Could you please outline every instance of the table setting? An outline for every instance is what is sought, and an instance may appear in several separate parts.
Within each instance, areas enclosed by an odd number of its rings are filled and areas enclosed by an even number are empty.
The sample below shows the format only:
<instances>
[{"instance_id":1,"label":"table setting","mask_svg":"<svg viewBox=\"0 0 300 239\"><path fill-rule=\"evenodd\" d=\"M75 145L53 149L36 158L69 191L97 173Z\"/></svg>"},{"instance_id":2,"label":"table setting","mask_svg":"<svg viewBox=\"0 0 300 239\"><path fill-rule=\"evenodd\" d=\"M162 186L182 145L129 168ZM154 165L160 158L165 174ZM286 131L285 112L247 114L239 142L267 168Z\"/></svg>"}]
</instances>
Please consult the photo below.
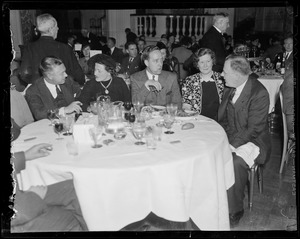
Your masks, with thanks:
<instances>
[{"instance_id":1,"label":"table setting","mask_svg":"<svg viewBox=\"0 0 300 239\"><path fill-rule=\"evenodd\" d=\"M108 118L101 113L101 106L98 112L83 112L70 128L71 135L63 135L63 131L59 136L63 138L58 140L58 136L55 132L55 126L50 126L47 118L23 127L20 137L13 143L12 151L25 150L33 145L43 142L53 144L53 149L50 155L46 157L26 162L26 168L17 175L19 186L22 190L26 190L33 185L47 185L70 179L74 179L74 185L84 217L90 231L116 231L133 222L141 220L151 212L168 220L177 221L187 221L190 217L201 230L229 230L228 204L226 191L234 182L233 164L231 151L225 131L218 123L211 119L192 112L179 112L176 106L140 106L134 102L127 105L125 102L112 107ZM128 117L128 113L135 115L135 119L132 123ZM118 116L114 121L109 117ZM25 141L30 138L34 139Z\"/></svg>"}]
</instances>

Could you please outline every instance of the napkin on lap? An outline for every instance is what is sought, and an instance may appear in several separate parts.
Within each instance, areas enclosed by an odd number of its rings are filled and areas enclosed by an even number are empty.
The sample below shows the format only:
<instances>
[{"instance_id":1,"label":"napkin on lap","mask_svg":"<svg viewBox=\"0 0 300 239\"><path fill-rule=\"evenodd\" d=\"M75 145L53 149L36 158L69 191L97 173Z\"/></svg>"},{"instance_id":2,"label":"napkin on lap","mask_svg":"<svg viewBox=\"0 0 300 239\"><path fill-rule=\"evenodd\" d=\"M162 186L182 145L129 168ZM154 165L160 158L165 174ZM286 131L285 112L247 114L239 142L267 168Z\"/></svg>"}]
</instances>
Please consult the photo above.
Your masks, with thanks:
<instances>
[{"instance_id":1,"label":"napkin on lap","mask_svg":"<svg viewBox=\"0 0 300 239\"><path fill-rule=\"evenodd\" d=\"M260 151L259 147L252 143L253 142L249 142L237 148L234 148L231 144L230 146L231 150L237 154L239 156L244 159L244 161L249 165L247 166L252 167L254 163L254 161L257 157L259 155Z\"/></svg>"}]
</instances>

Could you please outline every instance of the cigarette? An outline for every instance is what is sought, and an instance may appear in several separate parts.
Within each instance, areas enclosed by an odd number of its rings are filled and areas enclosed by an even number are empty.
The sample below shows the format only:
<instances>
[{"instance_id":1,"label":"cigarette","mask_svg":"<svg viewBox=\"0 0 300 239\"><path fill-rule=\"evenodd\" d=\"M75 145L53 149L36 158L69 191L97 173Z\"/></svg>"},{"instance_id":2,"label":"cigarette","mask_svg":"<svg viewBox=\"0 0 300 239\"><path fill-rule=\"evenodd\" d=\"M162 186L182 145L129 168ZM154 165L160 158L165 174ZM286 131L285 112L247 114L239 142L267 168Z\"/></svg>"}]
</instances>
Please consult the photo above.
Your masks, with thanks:
<instances>
[{"instance_id":1,"label":"cigarette","mask_svg":"<svg viewBox=\"0 0 300 239\"><path fill-rule=\"evenodd\" d=\"M32 137L30 138L24 139L24 142L36 139L36 137Z\"/></svg>"}]
</instances>

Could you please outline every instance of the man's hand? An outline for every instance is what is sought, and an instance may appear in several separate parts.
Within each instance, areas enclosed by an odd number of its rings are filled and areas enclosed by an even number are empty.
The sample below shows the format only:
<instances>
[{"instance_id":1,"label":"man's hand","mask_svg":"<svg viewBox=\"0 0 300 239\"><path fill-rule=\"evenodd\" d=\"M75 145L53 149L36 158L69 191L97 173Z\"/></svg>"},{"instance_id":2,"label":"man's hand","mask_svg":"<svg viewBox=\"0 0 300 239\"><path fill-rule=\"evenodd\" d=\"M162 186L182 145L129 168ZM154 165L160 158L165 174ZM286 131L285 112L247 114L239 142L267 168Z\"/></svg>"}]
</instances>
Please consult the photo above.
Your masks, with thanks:
<instances>
[{"instance_id":1,"label":"man's hand","mask_svg":"<svg viewBox=\"0 0 300 239\"><path fill-rule=\"evenodd\" d=\"M145 87L150 91L161 91L162 87L160 83L158 81L150 80L150 79L145 82Z\"/></svg>"},{"instance_id":2,"label":"man's hand","mask_svg":"<svg viewBox=\"0 0 300 239\"><path fill-rule=\"evenodd\" d=\"M79 101L75 101L73 102L68 106L64 108L64 110L66 114L71 113L73 113L75 111L76 113L80 113L82 111L81 107L82 103Z\"/></svg>"},{"instance_id":3,"label":"man's hand","mask_svg":"<svg viewBox=\"0 0 300 239\"><path fill-rule=\"evenodd\" d=\"M32 186L26 191L30 191L35 193L43 199L45 198L47 191L47 186Z\"/></svg>"},{"instance_id":4,"label":"man's hand","mask_svg":"<svg viewBox=\"0 0 300 239\"><path fill-rule=\"evenodd\" d=\"M52 145L50 144L44 143L40 143L42 144L38 144L32 147L23 153L25 153L25 158L26 160L30 160L42 157L44 157L50 154L49 151L53 150L52 149Z\"/></svg>"}]
</instances>

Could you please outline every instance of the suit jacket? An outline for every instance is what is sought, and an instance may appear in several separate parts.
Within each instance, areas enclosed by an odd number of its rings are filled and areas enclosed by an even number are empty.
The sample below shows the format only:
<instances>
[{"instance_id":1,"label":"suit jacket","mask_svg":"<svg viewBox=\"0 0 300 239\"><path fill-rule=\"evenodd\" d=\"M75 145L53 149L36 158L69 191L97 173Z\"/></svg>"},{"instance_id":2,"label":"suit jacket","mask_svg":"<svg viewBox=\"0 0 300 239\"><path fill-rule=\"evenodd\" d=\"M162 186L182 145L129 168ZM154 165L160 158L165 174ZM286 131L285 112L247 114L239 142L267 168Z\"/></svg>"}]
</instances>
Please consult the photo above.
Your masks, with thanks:
<instances>
[{"instance_id":1,"label":"suit jacket","mask_svg":"<svg viewBox=\"0 0 300 239\"><path fill-rule=\"evenodd\" d=\"M140 55L137 55L133 60L132 62L129 62L130 57L128 56L123 58L121 65L121 69L120 69L119 73L123 73L127 71L129 74L130 75L131 75L137 72L142 70L142 64L141 60Z\"/></svg>"},{"instance_id":2,"label":"suit jacket","mask_svg":"<svg viewBox=\"0 0 300 239\"><path fill-rule=\"evenodd\" d=\"M110 52L110 55L116 62L121 64L124 56L122 49L115 47L113 53L111 54Z\"/></svg>"},{"instance_id":3,"label":"suit jacket","mask_svg":"<svg viewBox=\"0 0 300 239\"><path fill-rule=\"evenodd\" d=\"M177 79L177 75L174 73L166 71L162 71L158 78L158 82L162 85L162 90L159 92L150 92L145 86L145 82L149 79L146 73L146 69L131 75L130 80L131 78L132 101L136 101L138 100L145 103L147 105L151 104L158 105L165 105L169 103L174 103L178 104L178 108L181 109L182 107L182 100L180 91Z\"/></svg>"},{"instance_id":4,"label":"suit jacket","mask_svg":"<svg viewBox=\"0 0 300 239\"><path fill-rule=\"evenodd\" d=\"M213 71L222 72L227 52L226 51L225 46L223 41L223 37L221 33L217 31L217 30L213 25L203 36L201 40L201 47L204 48L208 48L215 52L216 58L216 63L213 67Z\"/></svg>"},{"instance_id":5,"label":"suit jacket","mask_svg":"<svg viewBox=\"0 0 300 239\"><path fill-rule=\"evenodd\" d=\"M75 81L82 85L85 83L85 79L84 74L72 49L66 44L56 41L52 37L46 36L41 36L36 42L32 42L25 46L22 52L21 64L20 69L20 73L21 79L27 83L32 83L40 77L39 68L42 59L47 56L54 56L60 58L63 62L66 68L66 73L74 78Z\"/></svg>"},{"instance_id":6,"label":"suit jacket","mask_svg":"<svg viewBox=\"0 0 300 239\"><path fill-rule=\"evenodd\" d=\"M183 68L183 64L193 53L193 52L185 47L181 46L174 49L173 50L171 55L174 57L176 57L178 60L180 68L180 79L185 79L188 75L188 71L187 71Z\"/></svg>"},{"instance_id":7,"label":"suit jacket","mask_svg":"<svg viewBox=\"0 0 300 239\"><path fill-rule=\"evenodd\" d=\"M27 101L33 115L36 120L47 118L47 110L51 109L55 109L54 99L51 93L45 83L43 76L37 80L27 89L25 97ZM66 107L74 101L75 101L75 97L79 97L81 90L79 84L73 81L71 77L67 77L65 83L60 85L60 88L63 94L66 101Z\"/></svg>"},{"instance_id":8,"label":"suit jacket","mask_svg":"<svg viewBox=\"0 0 300 239\"><path fill-rule=\"evenodd\" d=\"M241 93L241 94L233 106L234 108L234 116L229 115L229 104L233 104L229 100L233 88L225 88L223 99L218 112L218 120L225 130L227 134L229 142L232 146L236 148L249 142L252 142L260 148L260 153L256 160L259 163L264 163L269 157L271 148L270 137L268 130L268 120L267 122L269 106L269 94L265 88L257 79L254 75L250 75L248 80ZM229 123L234 121L235 128L230 127Z\"/></svg>"}]
</instances>

